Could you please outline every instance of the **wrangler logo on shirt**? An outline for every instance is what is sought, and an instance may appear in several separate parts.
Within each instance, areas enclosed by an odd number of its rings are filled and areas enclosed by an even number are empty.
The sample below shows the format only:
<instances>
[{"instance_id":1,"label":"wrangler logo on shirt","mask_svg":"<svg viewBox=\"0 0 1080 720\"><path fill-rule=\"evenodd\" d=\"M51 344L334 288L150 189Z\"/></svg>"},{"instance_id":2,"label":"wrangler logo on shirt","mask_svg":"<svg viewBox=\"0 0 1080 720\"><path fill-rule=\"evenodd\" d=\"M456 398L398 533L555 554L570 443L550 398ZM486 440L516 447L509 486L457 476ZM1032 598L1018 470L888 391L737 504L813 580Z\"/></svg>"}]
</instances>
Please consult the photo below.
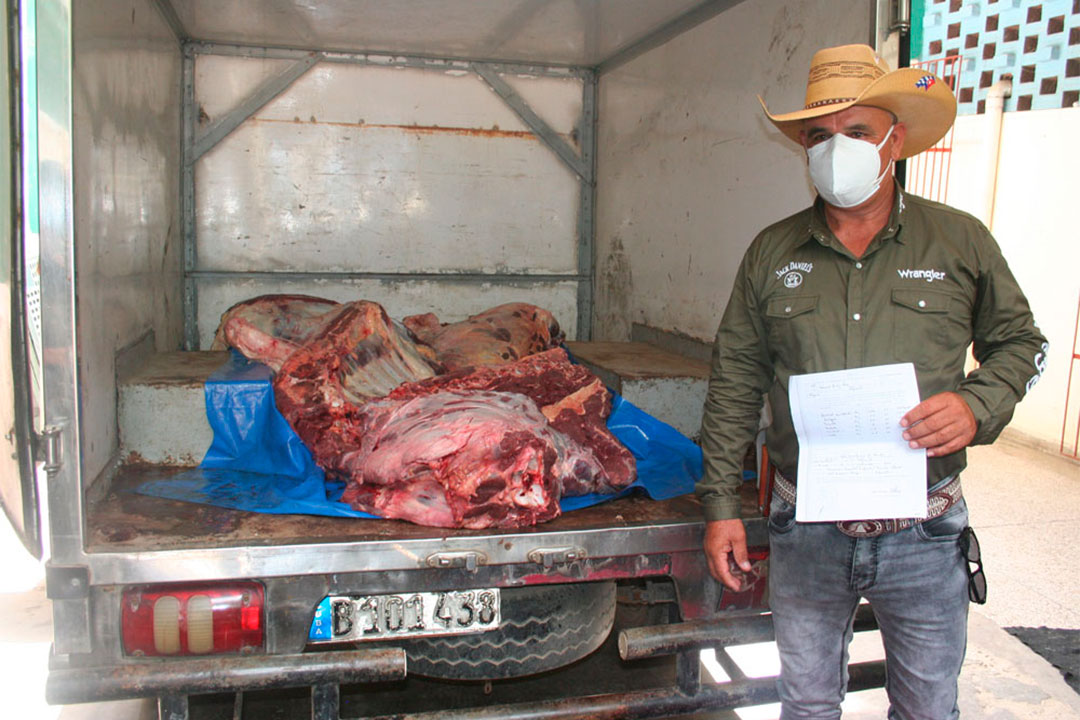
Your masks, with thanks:
<instances>
[{"instance_id":1,"label":"wrangler logo on shirt","mask_svg":"<svg viewBox=\"0 0 1080 720\"><path fill-rule=\"evenodd\" d=\"M897 269L899 277L906 279L923 279L928 282L932 282L936 280L944 280L946 276L945 272L932 269Z\"/></svg>"}]
</instances>

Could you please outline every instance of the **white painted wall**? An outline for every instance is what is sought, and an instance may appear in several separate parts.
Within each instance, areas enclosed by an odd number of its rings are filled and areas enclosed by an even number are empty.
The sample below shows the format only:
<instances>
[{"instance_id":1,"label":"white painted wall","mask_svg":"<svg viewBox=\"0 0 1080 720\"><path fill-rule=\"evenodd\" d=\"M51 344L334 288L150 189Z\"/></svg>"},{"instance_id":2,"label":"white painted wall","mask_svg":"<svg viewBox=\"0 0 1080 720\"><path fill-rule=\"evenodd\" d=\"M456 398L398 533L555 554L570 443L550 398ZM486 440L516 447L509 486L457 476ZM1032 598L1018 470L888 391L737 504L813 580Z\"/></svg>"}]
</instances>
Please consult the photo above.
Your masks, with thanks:
<instances>
[{"instance_id":1,"label":"white painted wall","mask_svg":"<svg viewBox=\"0 0 1080 720\"><path fill-rule=\"evenodd\" d=\"M1010 427L1056 449L1060 443L1065 415L1065 401L1080 294L1080 225L1077 220L1078 192L1077 169L1080 165L1080 108L1006 113L1003 119L999 166L992 219L988 217L985 194L987 155L991 153L985 116L960 116L954 130L954 155L950 172L948 204L972 213L990 227L1029 300L1038 323L1050 342L1048 369L1041 381L1018 407ZM1073 369L1073 394L1069 404L1068 449L1075 437L1077 419L1080 415L1080 364Z\"/></svg>"},{"instance_id":2,"label":"white painted wall","mask_svg":"<svg viewBox=\"0 0 1080 720\"><path fill-rule=\"evenodd\" d=\"M116 352L153 330L159 351L179 348L183 317L181 305L181 247L179 213L179 109L180 51L176 41L151 0L112 0L73 3L73 36L74 218L77 272L78 356L82 412L87 421L82 423L83 480L89 484L106 466L117 446L115 362Z\"/></svg>"},{"instance_id":3,"label":"white painted wall","mask_svg":"<svg viewBox=\"0 0 1080 720\"><path fill-rule=\"evenodd\" d=\"M625 340L635 322L711 341L727 301L740 257L755 235L766 226L809 204L813 198L802 151L767 122L756 97L760 92L773 110L784 112L803 106L807 70L813 53L821 47L870 40L871 3L864 0L757 0L743 3L600 78L596 308L594 339Z\"/></svg>"}]
</instances>

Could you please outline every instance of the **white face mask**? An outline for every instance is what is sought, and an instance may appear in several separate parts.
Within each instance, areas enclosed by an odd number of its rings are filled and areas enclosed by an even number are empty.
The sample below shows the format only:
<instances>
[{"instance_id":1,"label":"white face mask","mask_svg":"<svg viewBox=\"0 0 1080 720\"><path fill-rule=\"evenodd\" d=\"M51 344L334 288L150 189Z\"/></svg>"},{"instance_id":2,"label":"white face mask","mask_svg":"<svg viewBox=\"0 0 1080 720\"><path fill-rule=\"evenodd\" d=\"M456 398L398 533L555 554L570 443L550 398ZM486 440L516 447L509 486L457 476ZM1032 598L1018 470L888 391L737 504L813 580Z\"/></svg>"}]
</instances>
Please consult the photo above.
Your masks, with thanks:
<instances>
[{"instance_id":1,"label":"white face mask","mask_svg":"<svg viewBox=\"0 0 1080 720\"><path fill-rule=\"evenodd\" d=\"M841 133L837 133L827 140L807 149L810 176L819 193L826 202L836 207L849 208L862 204L878 190L882 181L891 168L892 162L879 174L880 162L879 151L891 135L894 126L891 126L885 137L877 146L865 141L851 138Z\"/></svg>"}]
</instances>

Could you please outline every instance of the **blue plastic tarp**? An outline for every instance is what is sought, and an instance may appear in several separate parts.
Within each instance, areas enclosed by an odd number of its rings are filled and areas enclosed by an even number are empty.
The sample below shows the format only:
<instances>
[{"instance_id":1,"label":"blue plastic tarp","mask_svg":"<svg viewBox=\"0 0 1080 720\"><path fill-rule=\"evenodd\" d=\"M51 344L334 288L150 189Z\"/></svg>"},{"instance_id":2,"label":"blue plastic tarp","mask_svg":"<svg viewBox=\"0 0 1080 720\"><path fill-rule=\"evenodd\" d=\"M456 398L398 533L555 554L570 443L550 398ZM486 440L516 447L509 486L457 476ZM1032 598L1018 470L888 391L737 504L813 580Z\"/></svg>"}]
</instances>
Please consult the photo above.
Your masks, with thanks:
<instances>
[{"instance_id":1,"label":"blue plastic tarp","mask_svg":"<svg viewBox=\"0 0 1080 720\"><path fill-rule=\"evenodd\" d=\"M250 362L233 352L230 361L212 375L205 385L206 408L214 439L199 468L142 484L137 491L144 494L254 512L376 518L340 502L345 483L327 480L305 446L276 408L271 383L272 371L264 365ZM562 498L561 508L564 512L591 506L640 489L653 499L662 500L691 492L702 471L701 448L679 432L615 394L607 427L637 458L638 479L618 494L596 494Z\"/></svg>"}]
</instances>

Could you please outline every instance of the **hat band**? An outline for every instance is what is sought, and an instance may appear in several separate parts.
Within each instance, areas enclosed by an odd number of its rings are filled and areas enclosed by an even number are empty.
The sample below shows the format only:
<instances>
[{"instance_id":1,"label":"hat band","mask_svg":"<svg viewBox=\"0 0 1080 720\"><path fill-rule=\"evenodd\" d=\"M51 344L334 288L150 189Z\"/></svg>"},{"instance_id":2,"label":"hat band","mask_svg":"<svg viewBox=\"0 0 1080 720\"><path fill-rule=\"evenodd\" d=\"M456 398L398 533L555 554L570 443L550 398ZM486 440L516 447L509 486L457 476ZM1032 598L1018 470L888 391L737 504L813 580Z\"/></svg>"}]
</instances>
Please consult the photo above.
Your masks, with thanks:
<instances>
[{"instance_id":1,"label":"hat band","mask_svg":"<svg viewBox=\"0 0 1080 720\"><path fill-rule=\"evenodd\" d=\"M834 98L822 100L811 103L805 105L804 109L810 109L826 105L838 104L855 101L858 97L848 97L846 98Z\"/></svg>"}]
</instances>

